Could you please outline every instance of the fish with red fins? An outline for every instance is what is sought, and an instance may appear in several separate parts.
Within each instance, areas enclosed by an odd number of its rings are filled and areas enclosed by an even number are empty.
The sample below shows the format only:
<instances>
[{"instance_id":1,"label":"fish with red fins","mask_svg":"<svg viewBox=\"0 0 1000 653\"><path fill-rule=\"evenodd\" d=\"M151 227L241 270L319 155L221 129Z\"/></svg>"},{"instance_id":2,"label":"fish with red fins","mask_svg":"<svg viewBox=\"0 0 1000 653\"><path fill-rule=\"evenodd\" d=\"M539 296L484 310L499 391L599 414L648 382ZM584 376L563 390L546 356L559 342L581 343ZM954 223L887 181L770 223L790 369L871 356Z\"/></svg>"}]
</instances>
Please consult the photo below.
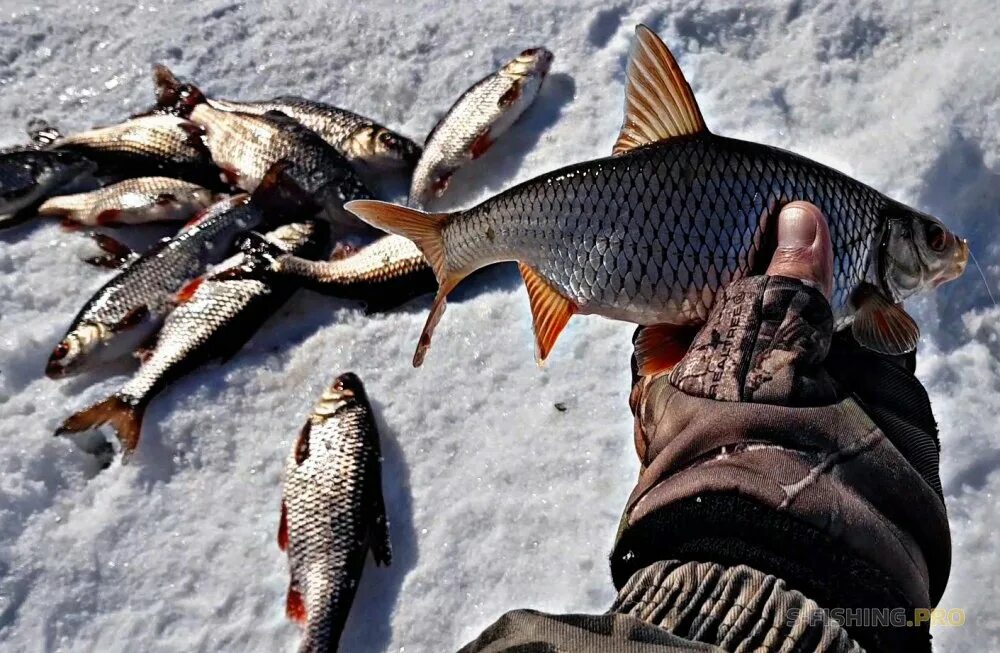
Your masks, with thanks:
<instances>
[{"instance_id":1,"label":"fish with red fins","mask_svg":"<svg viewBox=\"0 0 1000 653\"><path fill-rule=\"evenodd\" d=\"M704 322L717 293L735 279L764 272L776 243L776 217L783 206L797 199L815 204L828 218L835 259L832 305L837 328L850 328L861 344L878 352L903 353L916 347L920 329L899 304L906 298L960 276L968 259L968 247L936 218L917 211L832 168L779 148L716 135L709 131L687 81L665 44L649 29L640 25L627 70L625 119L611 156L566 167L518 185L465 211L437 214L370 200L349 202L345 207L375 227L412 239L434 269L439 289L419 341L413 364L421 364L449 292L474 270L503 261L517 261L528 291L539 359L543 361L573 314L596 314L641 325L635 351L643 374L669 369L680 358L697 328Z\"/></svg>"}]
</instances>

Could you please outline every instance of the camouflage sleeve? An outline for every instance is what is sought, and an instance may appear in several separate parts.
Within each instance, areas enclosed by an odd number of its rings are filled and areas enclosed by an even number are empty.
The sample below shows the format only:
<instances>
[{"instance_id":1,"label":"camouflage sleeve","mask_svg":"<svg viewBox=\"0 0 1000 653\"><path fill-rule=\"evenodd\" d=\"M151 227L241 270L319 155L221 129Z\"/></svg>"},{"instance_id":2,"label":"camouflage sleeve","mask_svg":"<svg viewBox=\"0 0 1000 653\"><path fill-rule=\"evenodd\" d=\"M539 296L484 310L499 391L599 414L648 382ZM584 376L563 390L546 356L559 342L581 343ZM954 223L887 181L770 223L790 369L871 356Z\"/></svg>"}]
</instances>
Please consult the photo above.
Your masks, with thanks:
<instances>
[{"instance_id":1,"label":"camouflage sleeve","mask_svg":"<svg viewBox=\"0 0 1000 653\"><path fill-rule=\"evenodd\" d=\"M638 379L632 394L636 443L643 472L627 503L611 561L613 576L619 589L644 568L671 559L749 566L780 578L825 608L915 609L934 606L942 595L950 568L950 536L938 476L937 432L926 394L912 373L912 358L892 359L863 350L847 336L833 336L830 306L819 292L799 280L781 277L754 277L728 286L684 359L667 375ZM920 627L853 626L848 633L868 650L930 650L927 624Z\"/></svg>"}]
</instances>

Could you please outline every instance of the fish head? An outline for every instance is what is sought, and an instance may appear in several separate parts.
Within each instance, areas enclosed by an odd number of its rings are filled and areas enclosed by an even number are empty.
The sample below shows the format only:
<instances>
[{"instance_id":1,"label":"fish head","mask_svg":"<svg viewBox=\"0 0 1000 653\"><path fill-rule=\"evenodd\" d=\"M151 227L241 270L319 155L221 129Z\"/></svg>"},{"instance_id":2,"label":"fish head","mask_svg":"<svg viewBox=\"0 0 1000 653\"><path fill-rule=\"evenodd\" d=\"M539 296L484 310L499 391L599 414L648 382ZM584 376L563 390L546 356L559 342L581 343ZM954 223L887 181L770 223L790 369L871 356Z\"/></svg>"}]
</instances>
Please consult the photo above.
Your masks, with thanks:
<instances>
[{"instance_id":1,"label":"fish head","mask_svg":"<svg viewBox=\"0 0 1000 653\"><path fill-rule=\"evenodd\" d=\"M353 159L359 159L378 168L389 169L411 168L415 165L422 152L421 148L412 141L386 128L376 125L366 125L354 131L348 139L347 147Z\"/></svg>"},{"instance_id":2,"label":"fish head","mask_svg":"<svg viewBox=\"0 0 1000 653\"><path fill-rule=\"evenodd\" d=\"M102 325L94 323L84 322L69 332L54 349L47 362L45 372L46 376L53 379L65 377L77 369L89 353L108 336L108 329Z\"/></svg>"},{"instance_id":3,"label":"fish head","mask_svg":"<svg viewBox=\"0 0 1000 653\"><path fill-rule=\"evenodd\" d=\"M333 383L323 394L313 413L313 422L324 421L341 412L366 403L367 399L364 387L359 377L351 372L338 376Z\"/></svg>"},{"instance_id":4,"label":"fish head","mask_svg":"<svg viewBox=\"0 0 1000 653\"><path fill-rule=\"evenodd\" d=\"M524 50L504 67L501 72L511 77L544 77L549 71L554 58L552 52L542 47L537 47Z\"/></svg>"},{"instance_id":5,"label":"fish head","mask_svg":"<svg viewBox=\"0 0 1000 653\"><path fill-rule=\"evenodd\" d=\"M934 217L901 205L890 205L887 209L885 232L878 253L877 272L884 288L893 299L899 301L919 292L933 289L960 276L964 271L970 253L966 241L947 229L941 221Z\"/></svg>"},{"instance_id":6,"label":"fish head","mask_svg":"<svg viewBox=\"0 0 1000 653\"><path fill-rule=\"evenodd\" d=\"M68 151L41 151L30 149L24 149L0 154L0 215L12 214L44 199L54 191L78 179L82 180L96 169L95 164L81 154Z\"/></svg>"}]
</instances>

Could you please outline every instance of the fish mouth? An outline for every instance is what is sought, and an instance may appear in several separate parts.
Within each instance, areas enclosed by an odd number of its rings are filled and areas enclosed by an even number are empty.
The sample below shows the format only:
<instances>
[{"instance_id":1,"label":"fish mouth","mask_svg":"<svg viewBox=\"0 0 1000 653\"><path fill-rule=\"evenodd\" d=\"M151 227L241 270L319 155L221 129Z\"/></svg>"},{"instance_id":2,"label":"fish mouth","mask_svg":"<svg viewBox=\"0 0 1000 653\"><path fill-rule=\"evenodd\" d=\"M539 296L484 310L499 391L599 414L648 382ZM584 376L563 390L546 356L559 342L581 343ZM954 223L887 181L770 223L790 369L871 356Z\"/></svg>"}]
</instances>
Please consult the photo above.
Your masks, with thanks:
<instances>
[{"instance_id":1,"label":"fish mouth","mask_svg":"<svg viewBox=\"0 0 1000 653\"><path fill-rule=\"evenodd\" d=\"M59 360L50 358L45 367L45 376L55 380L65 378L70 374L71 366L64 364Z\"/></svg>"},{"instance_id":2,"label":"fish mouth","mask_svg":"<svg viewBox=\"0 0 1000 653\"><path fill-rule=\"evenodd\" d=\"M931 282L934 288L960 277L964 272L968 263L970 250L966 239L958 239L953 258L942 271L938 273Z\"/></svg>"}]
</instances>

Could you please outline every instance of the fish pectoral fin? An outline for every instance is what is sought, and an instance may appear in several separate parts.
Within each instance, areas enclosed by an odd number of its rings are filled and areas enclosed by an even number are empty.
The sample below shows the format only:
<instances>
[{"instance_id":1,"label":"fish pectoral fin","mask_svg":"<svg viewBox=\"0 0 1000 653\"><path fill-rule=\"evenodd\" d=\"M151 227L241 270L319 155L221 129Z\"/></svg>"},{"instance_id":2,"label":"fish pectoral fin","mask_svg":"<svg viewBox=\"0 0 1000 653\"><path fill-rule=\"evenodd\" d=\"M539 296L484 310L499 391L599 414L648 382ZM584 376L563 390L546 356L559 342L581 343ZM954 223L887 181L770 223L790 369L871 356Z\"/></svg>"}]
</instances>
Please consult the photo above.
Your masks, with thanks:
<instances>
[{"instance_id":1,"label":"fish pectoral fin","mask_svg":"<svg viewBox=\"0 0 1000 653\"><path fill-rule=\"evenodd\" d=\"M119 221L120 217L124 211L120 209L106 209L99 212L94 216L93 220L96 225L102 226L115 224Z\"/></svg>"},{"instance_id":2,"label":"fish pectoral fin","mask_svg":"<svg viewBox=\"0 0 1000 653\"><path fill-rule=\"evenodd\" d=\"M533 320L533 327L536 339L536 359L540 366L547 357L561 332L573 315L578 312L577 306L561 294L541 275L525 264L519 262L518 266L525 283L528 294Z\"/></svg>"},{"instance_id":3,"label":"fish pectoral fin","mask_svg":"<svg viewBox=\"0 0 1000 653\"><path fill-rule=\"evenodd\" d=\"M647 376L670 371L685 355L698 330L696 327L667 324L657 324L639 327L633 340L637 371L640 376Z\"/></svg>"},{"instance_id":4,"label":"fish pectoral fin","mask_svg":"<svg viewBox=\"0 0 1000 653\"><path fill-rule=\"evenodd\" d=\"M206 277L200 276L186 283L175 295L173 299L173 303L178 306L191 300Z\"/></svg>"},{"instance_id":5,"label":"fish pectoral fin","mask_svg":"<svg viewBox=\"0 0 1000 653\"><path fill-rule=\"evenodd\" d=\"M112 330L116 332L128 329L136 326L144 321L150 314L148 307L144 305L132 309L118 322L112 326Z\"/></svg>"},{"instance_id":6,"label":"fish pectoral fin","mask_svg":"<svg viewBox=\"0 0 1000 653\"><path fill-rule=\"evenodd\" d=\"M857 302L858 309L852 325L852 333L857 341L865 347L882 354L897 355L908 353L916 348L919 338L919 328L911 316L899 305L894 304L881 292L869 286Z\"/></svg>"},{"instance_id":7,"label":"fish pectoral fin","mask_svg":"<svg viewBox=\"0 0 1000 653\"><path fill-rule=\"evenodd\" d=\"M284 500L281 501L280 516L277 537L277 542L278 546L281 551L286 551L288 544L287 508Z\"/></svg>"},{"instance_id":8,"label":"fish pectoral fin","mask_svg":"<svg viewBox=\"0 0 1000 653\"><path fill-rule=\"evenodd\" d=\"M392 553L386 509L382 486L381 456L372 456L369 462L366 477L368 502L367 508L369 517L368 532L368 539L373 558L378 566L390 566L392 559Z\"/></svg>"},{"instance_id":9,"label":"fish pectoral fin","mask_svg":"<svg viewBox=\"0 0 1000 653\"><path fill-rule=\"evenodd\" d=\"M477 159L480 157L493 145L494 141L491 136L490 128L486 127L479 133L473 142L470 147L470 155L473 159Z\"/></svg>"},{"instance_id":10,"label":"fish pectoral fin","mask_svg":"<svg viewBox=\"0 0 1000 653\"><path fill-rule=\"evenodd\" d=\"M86 263L98 267L113 269L121 268L140 256L123 243L105 234L93 233L89 235L94 243L105 253L101 255L83 259Z\"/></svg>"},{"instance_id":11,"label":"fish pectoral fin","mask_svg":"<svg viewBox=\"0 0 1000 653\"><path fill-rule=\"evenodd\" d=\"M103 251L107 253L123 259L129 259L137 258L138 254L125 244L118 240L107 235L98 233L94 233L89 236L95 244Z\"/></svg>"},{"instance_id":12,"label":"fish pectoral fin","mask_svg":"<svg viewBox=\"0 0 1000 653\"><path fill-rule=\"evenodd\" d=\"M510 88L502 94L498 101L498 107L502 109L506 109L516 102L521 97L523 93L524 78L519 78L513 82Z\"/></svg>"},{"instance_id":13,"label":"fish pectoral fin","mask_svg":"<svg viewBox=\"0 0 1000 653\"><path fill-rule=\"evenodd\" d=\"M286 597L286 615L288 619L303 625L307 622L307 610L297 583L293 580L290 582Z\"/></svg>"},{"instance_id":14,"label":"fish pectoral fin","mask_svg":"<svg viewBox=\"0 0 1000 653\"><path fill-rule=\"evenodd\" d=\"M153 203L157 206L165 206L174 204L179 202L179 199L176 194L169 192L161 192L153 199Z\"/></svg>"},{"instance_id":15,"label":"fish pectoral fin","mask_svg":"<svg viewBox=\"0 0 1000 653\"><path fill-rule=\"evenodd\" d=\"M260 183L251 194L251 200L255 205L259 206L267 213L269 218L296 214L311 215L319 212L320 208L313 196L304 189L291 174L295 167L292 161L288 159L280 159L271 165L265 173Z\"/></svg>"},{"instance_id":16,"label":"fish pectoral fin","mask_svg":"<svg viewBox=\"0 0 1000 653\"><path fill-rule=\"evenodd\" d=\"M612 152L617 155L643 145L680 136L707 132L707 128L693 93L675 59L661 39L645 25L639 25L636 29L636 38L630 56L626 74L625 115L621 130Z\"/></svg>"}]
</instances>

